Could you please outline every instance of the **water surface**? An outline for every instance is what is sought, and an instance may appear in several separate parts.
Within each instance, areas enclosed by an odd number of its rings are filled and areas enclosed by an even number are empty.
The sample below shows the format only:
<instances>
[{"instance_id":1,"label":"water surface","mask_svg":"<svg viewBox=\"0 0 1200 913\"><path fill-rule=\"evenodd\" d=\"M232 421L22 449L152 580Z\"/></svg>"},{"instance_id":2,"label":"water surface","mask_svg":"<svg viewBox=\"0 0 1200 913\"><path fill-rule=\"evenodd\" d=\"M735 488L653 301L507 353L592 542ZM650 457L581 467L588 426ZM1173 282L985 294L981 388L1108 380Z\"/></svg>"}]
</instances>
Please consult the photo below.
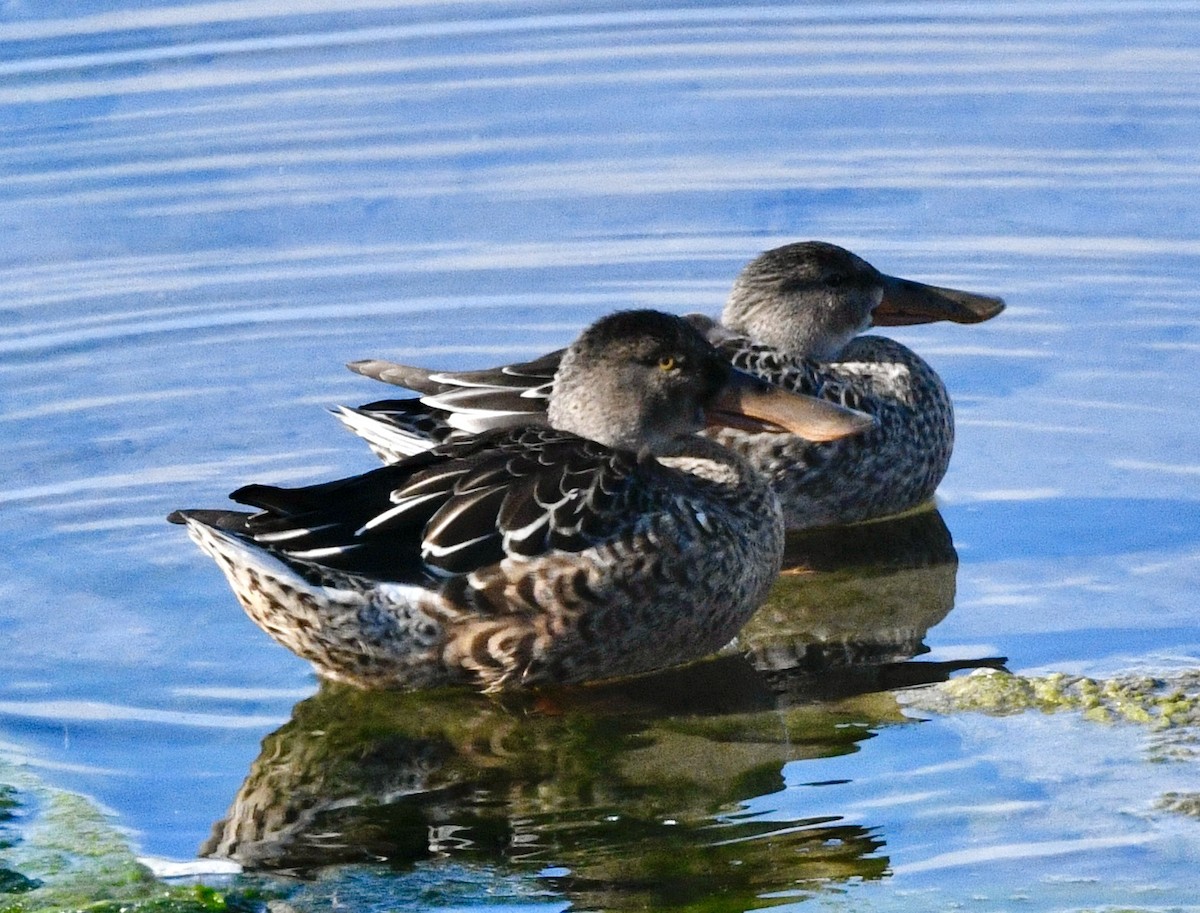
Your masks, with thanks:
<instances>
[{"instance_id":1,"label":"water surface","mask_svg":"<svg viewBox=\"0 0 1200 913\"><path fill-rule=\"evenodd\" d=\"M885 624L880 592L854 592L842 571L825 568L843 596L779 597L777 622L846 643L851 622L894 633L848 651L866 672L839 692L809 664L800 687L738 667L762 693L751 706L673 705L567 714L584 732L564 765L640 763L655 771L612 784L596 773L564 777L539 753L569 742L557 717L512 726L494 706L444 701L540 772L462 760L461 732L438 737L459 793L441 805L429 779L386 826L343 816L336 825L392 833L381 845L352 830L337 891L358 884L363 910L397 896L435 905L621 906L826 904L848 889L858 903L901 908L914 897L1001 907L1029 885L1039 906L1195 903L1195 823L1153 813L1153 797L1195 774L1194 764L1145 766L1138 735L1065 719L913 722L886 692L899 662L925 646L924 663L1006 655L1013 670L1111 671L1196 665L1200 427L1191 414L1198 348L1200 19L1178 3L915 3L607 5L304 0L296 3L0 5L0 289L0 533L7 571L0 580L0 747L56 783L97 797L147 856L192 860L272 744L294 744L305 718L359 699L409 743L410 699L333 696L243 616L216 570L164 516L178 506L215 506L243 482L301 483L371 468L372 457L322 410L379 398L381 389L341 367L349 359L382 357L462 368L532 356L565 343L583 323L620 306L716 313L737 270L761 249L810 237L839 242L891 273L1005 296L1010 309L985 326L920 326L895 332L943 374L957 403L958 445L938 503L955 552L900 624ZM695 865L621 875L653 849ZM714 766L704 785L675 782L706 757ZM467 828L467 846L429 835L441 826ZM383 845L391 868L362 866ZM725 741L695 721L717 719Z\"/></svg>"}]
</instances>

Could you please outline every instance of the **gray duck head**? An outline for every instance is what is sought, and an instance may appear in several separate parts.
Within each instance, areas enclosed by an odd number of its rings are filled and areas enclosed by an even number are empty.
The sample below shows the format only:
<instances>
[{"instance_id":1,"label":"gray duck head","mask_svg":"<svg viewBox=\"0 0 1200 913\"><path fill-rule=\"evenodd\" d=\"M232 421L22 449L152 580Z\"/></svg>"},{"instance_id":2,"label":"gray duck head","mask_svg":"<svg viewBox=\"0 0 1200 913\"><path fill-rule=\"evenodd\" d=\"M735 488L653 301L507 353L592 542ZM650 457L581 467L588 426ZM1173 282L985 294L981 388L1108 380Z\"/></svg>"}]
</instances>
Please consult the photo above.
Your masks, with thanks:
<instances>
[{"instance_id":1,"label":"gray duck head","mask_svg":"<svg viewBox=\"0 0 1200 913\"><path fill-rule=\"evenodd\" d=\"M790 354L832 361L852 338L872 326L904 325L945 320L962 323L982 322L1002 312L1005 303L998 298L924 284L884 274L863 259L837 245L809 240L769 250L750 262L737 277L721 318L727 328Z\"/></svg>"},{"instance_id":2,"label":"gray duck head","mask_svg":"<svg viewBox=\"0 0 1200 913\"><path fill-rule=\"evenodd\" d=\"M735 369L697 330L680 317L647 309L612 313L588 327L566 351L554 379L548 407L550 425L619 449L669 453L685 438L713 423L751 430L792 432L816 440L828 440L863 431L873 423L866 415L820 400L782 390Z\"/></svg>"}]
</instances>

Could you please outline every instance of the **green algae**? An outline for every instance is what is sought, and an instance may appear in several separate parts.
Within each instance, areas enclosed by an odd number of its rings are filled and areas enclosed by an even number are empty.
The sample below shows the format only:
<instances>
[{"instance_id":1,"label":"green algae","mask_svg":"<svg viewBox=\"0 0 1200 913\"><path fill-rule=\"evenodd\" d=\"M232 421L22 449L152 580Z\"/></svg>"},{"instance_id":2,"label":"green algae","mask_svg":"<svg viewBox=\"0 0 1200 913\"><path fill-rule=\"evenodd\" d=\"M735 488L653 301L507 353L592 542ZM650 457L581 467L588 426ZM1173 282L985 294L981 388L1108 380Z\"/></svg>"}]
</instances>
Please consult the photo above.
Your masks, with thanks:
<instances>
[{"instance_id":1,"label":"green algae","mask_svg":"<svg viewBox=\"0 0 1200 913\"><path fill-rule=\"evenodd\" d=\"M1106 679L1056 673L1038 677L1016 675L1002 671L982 669L965 676L896 695L901 704L910 709L947 715L966 711L1001 716L1032 712L1076 712L1086 721L1104 725L1131 724L1144 727L1150 732L1145 757L1152 763L1195 762L1200 755L1200 670L1185 670L1160 676L1131 673ZM1152 802L1156 810L1200 819L1200 792L1167 792Z\"/></svg>"},{"instance_id":2,"label":"green algae","mask_svg":"<svg viewBox=\"0 0 1200 913\"><path fill-rule=\"evenodd\" d=\"M1193 818L1200 819L1200 793L1194 792L1168 792L1159 797L1155 804L1158 809Z\"/></svg>"},{"instance_id":3,"label":"green algae","mask_svg":"<svg viewBox=\"0 0 1200 913\"><path fill-rule=\"evenodd\" d=\"M1200 726L1200 670L1190 670L1161 677L1137 674L1130 674L1104 679L1058 673L1037 677L1029 677L991 669L980 669L972 674L901 694L899 699L909 708L944 714L967 711L1003 715L1034 711L1044 712L1077 711L1086 719L1102 723L1126 722L1143 725L1158 731Z\"/></svg>"},{"instance_id":4,"label":"green algae","mask_svg":"<svg viewBox=\"0 0 1200 913\"><path fill-rule=\"evenodd\" d=\"M0 762L0 913L47 913L78 910L96 913L215 913L253 909L245 895L231 896L204 885L170 886L156 879L146 867L138 862L125 838L110 824L103 812L84 796L48 787L27 771Z\"/></svg>"}]
</instances>

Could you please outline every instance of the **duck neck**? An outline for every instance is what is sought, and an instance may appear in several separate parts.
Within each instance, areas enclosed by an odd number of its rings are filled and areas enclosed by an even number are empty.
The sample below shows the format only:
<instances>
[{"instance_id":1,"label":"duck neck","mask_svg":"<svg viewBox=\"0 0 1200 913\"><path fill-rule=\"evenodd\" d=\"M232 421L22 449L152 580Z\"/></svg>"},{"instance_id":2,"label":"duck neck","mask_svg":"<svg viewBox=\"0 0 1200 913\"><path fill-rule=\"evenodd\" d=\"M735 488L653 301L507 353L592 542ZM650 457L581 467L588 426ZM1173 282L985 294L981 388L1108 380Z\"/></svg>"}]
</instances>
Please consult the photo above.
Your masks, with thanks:
<instances>
[{"instance_id":1,"label":"duck neck","mask_svg":"<svg viewBox=\"0 0 1200 913\"><path fill-rule=\"evenodd\" d=\"M727 328L752 340L755 344L772 348L791 357L806 357L823 362L836 360L843 349L862 328L846 328L835 330L823 326L808 312L793 314L779 312L778 308L767 302L756 307L746 308L744 304L726 306L721 321Z\"/></svg>"}]
</instances>

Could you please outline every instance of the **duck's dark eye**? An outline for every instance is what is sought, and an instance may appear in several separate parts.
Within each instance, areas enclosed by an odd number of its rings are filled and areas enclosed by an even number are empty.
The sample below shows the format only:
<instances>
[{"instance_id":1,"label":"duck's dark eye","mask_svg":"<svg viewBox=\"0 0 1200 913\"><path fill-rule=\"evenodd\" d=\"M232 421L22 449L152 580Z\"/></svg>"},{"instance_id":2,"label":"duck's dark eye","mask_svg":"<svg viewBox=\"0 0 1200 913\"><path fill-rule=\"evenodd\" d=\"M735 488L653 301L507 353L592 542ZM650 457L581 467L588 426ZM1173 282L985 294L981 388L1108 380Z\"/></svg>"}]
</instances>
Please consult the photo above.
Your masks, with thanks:
<instances>
[{"instance_id":1,"label":"duck's dark eye","mask_svg":"<svg viewBox=\"0 0 1200 913\"><path fill-rule=\"evenodd\" d=\"M675 369L678 363L674 355L664 355L659 357L658 362L658 367L664 371L671 371Z\"/></svg>"},{"instance_id":2,"label":"duck's dark eye","mask_svg":"<svg viewBox=\"0 0 1200 913\"><path fill-rule=\"evenodd\" d=\"M825 284L829 287L833 287L835 288L841 286L845 281L845 276L841 274L831 274L825 277Z\"/></svg>"}]
</instances>

